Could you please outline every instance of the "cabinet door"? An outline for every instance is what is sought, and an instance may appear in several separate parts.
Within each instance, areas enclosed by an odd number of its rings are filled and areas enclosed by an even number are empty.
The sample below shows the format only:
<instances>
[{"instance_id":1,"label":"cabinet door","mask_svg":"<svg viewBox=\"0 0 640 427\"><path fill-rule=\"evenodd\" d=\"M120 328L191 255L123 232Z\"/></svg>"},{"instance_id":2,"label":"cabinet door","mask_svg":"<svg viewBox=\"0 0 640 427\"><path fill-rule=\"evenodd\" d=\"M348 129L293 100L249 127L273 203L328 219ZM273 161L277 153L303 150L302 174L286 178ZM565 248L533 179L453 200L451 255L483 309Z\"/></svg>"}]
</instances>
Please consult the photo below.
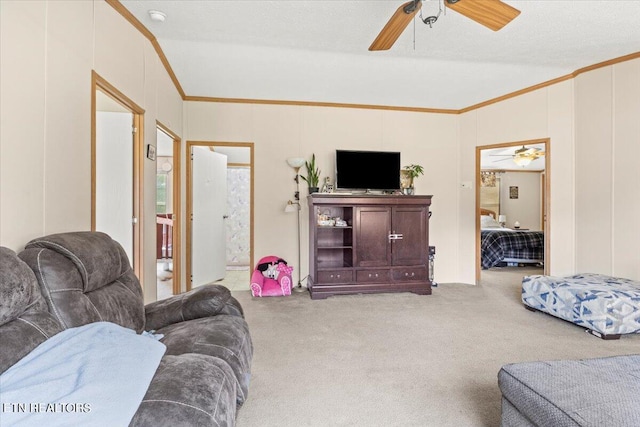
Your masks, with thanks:
<instances>
[{"instance_id":1,"label":"cabinet door","mask_svg":"<svg viewBox=\"0 0 640 427\"><path fill-rule=\"evenodd\" d=\"M402 235L401 239L392 240L392 265L426 265L428 258L428 209L425 207L412 207L398 206L393 208L392 234Z\"/></svg>"},{"instance_id":2,"label":"cabinet door","mask_svg":"<svg viewBox=\"0 0 640 427\"><path fill-rule=\"evenodd\" d=\"M389 233L391 230L391 207L371 207L360 207L356 208L355 232L356 242L356 266L361 267L369 267L388 266L391 262L391 247L389 239Z\"/></svg>"}]
</instances>

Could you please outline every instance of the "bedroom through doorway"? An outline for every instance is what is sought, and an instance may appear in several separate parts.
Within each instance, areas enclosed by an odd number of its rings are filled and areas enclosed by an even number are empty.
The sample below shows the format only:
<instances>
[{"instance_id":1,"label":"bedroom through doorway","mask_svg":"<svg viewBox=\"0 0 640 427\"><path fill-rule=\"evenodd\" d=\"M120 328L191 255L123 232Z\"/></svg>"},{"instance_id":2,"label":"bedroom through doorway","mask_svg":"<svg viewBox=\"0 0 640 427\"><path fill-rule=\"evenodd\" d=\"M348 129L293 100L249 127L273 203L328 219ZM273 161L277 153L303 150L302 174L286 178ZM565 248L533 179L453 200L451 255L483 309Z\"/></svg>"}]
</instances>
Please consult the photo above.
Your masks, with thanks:
<instances>
[{"instance_id":1,"label":"bedroom through doorway","mask_svg":"<svg viewBox=\"0 0 640 427\"><path fill-rule=\"evenodd\" d=\"M549 240L550 236L549 211L549 166L550 162L549 149L550 139L540 139L505 143L476 147L476 283L502 272L524 276L534 274L549 274Z\"/></svg>"}]
</instances>

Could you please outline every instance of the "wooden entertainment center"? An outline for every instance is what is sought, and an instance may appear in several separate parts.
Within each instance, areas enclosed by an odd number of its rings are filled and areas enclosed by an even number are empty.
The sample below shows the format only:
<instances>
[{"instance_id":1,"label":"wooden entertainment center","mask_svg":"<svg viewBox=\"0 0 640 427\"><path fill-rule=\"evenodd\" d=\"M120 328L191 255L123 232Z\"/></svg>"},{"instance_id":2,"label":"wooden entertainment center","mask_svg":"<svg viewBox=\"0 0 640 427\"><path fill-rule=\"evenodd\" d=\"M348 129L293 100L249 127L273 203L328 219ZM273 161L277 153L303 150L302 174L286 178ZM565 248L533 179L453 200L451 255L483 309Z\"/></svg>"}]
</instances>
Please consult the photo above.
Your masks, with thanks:
<instances>
[{"instance_id":1,"label":"wooden entertainment center","mask_svg":"<svg viewBox=\"0 0 640 427\"><path fill-rule=\"evenodd\" d=\"M428 266L429 234L429 211L432 196L378 195L351 195L315 193L308 196L309 214L309 274L308 286L312 300L342 294L392 292L412 292L418 294L431 294Z\"/></svg>"}]
</instances>

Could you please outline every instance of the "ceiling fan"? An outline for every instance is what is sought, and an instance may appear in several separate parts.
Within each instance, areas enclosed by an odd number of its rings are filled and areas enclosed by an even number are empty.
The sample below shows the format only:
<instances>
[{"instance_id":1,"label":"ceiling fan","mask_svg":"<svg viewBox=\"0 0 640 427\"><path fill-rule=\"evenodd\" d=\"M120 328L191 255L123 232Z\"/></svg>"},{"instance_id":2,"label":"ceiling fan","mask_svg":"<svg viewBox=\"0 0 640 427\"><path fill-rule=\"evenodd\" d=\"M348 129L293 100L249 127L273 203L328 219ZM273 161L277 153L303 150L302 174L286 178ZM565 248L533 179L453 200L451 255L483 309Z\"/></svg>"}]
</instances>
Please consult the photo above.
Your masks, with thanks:
<instances>
[{"instance_id":1,"label":"ceiling fan","mask_svg":"<svg viewBox=\"0 0 640 427\"><path fill-rule=\"evenodd\" d=\"M443 0L445 5L449 8L495 31L498 31L520 14L520 11L499 0ZM392 16L369 48L370 51L387 50L392 47L395 42L421 8L423 0L412 0L401 5ZM435 21L436 17L429 17L424 22L430 26Z\"/></svg>"},{"instance_id":2,"label":"ceiling fan","mask_svg":"<svg viewBox=\"0 0 640 427\"><path fill-rule=\"evenodd\" d=\"M545 154L546 153L539 148L533 147L528 148L523 145L522 147L514 151L514 154L499 155L490 155L493 156L511 157L515 163L519 166L525 167L533 161L541 157L544 157ZM499 161L508 160L506 159L496 160Z\"/></svg>"}]
</instances>

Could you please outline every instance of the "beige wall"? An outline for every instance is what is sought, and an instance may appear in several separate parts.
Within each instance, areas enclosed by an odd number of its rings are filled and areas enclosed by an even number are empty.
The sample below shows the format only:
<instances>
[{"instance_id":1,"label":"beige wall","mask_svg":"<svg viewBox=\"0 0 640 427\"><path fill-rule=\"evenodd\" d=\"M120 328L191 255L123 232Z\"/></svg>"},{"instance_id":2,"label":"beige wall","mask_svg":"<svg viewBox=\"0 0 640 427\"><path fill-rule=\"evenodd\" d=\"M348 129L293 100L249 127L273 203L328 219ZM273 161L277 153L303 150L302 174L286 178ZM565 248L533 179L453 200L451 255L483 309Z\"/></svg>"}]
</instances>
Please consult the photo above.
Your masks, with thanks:
<instances>
[{"instance_id":1,"label":"beige wall","mask_svg":"<svg viewBox=\"0 0 640 427\"><path fill-rule=\"evenodd\" d=\"M576 127L576 255L578 271L591 271L618 276L640 279L640 203L640 169L636 163L640 155L640 60L634 60L582 74L575 79Z\"/></svg>"},{"instance_id":2,"label":"beige wall","mask_svg":"<svg viewBox=\"0 0 640 427\"><path fill-rule=\"evenodd\" d=\"M451 115L320 107L187 102L185 109L185 139L191 141L253 142L255 146L255 260L271 254L283 257L297 268L295 215L284 213L285 204L295 192L294 171L286 164L286 158L297 156L308 158L315 153L322 177L329 175L334 182L334 158L336 149L401 151L401 164L418 163L425 167L425 175L415 180L417 194L433 194L431 229L431 244L437 245L438 257L436 280L446 282L457 281L457 208L458 116ZM302 278L308 274L308 216L306 183L301 180L302 214Z\"/></svg>"},{"instance_id":3,"label":"beige wall","mask_svg":"<svg viewBox=\"0 0 640 427\"><path fill-rule=\"evenodd\" d=\"M541 173L527 172L509 172L507 171L500 176L500 214L507 216L506 227L513 228L515 222L518 221L521 228L526 228L532 230L542 230L541 217L542 198L541 197ZM510 186L518 187L518 199L510 199Z\"/></svg>"},{"instance_id":4,"label":"beige wall","mask_svg":"<svg viewBox=\"0 0 640 427\"><path fill-rule=\"evenodd\" d=\"M294 261L295 257L295 218L283 212L284 204L294 195L293 171L285 164L286 157L316 153L323 175L333 175L335 148L401 150L403 163L421 163L427 173L416 181L418 194L434 194L430 241L437 246L436 281L475 283L475 146L550 137L551 171L551 274L568 274L586 270L640 279L639 258L640 169L635 164L640 148L640 58L580 75L576 78L459 115L315 107L183 102L150 43L104 1L1 1L0 6L1 119L0 244L19 251L29 239L49 233L90 229L90 109L92 68L145 110L145 144L155 144L157 119L185 140L254 142L256 163L255 257L273 253ZM145 275L151 285L145 287L147 301L155 298L155 224L155 166L145 159ZM307 274L306 205L303 218L303 276ZM460 186L464 181L472 184L470 189Z\"/></svg>"},{"instance_id":5,"label":"beige wall","mask_svg":"<svg viewBox=\"0 0 640 427\"><path fill-rule=\"evenodd\" d=\"M475 191L460 185L465 182L475 183L475 147L500 143L550 138L551 178L550 205L550 273L557 275L571 274L593 265L576 247L583 242L576 236L576 229L585 211L583 206L575 207L584 186L575 182L589 178L575 168L581 157L576 151L575 135L585 133L580 120L576 116L576 103L583 107L575 94L576 80L569 80L457 116L433 114L312 107L187 102L185 108L185 136L191 140L250 141L256 144L256 258L277 250L281 256L295 259L295 221L280 212L282 204L290 197L294 188L285 158L296 155L309 156L315 151L324 174L333 170L333 153L336 148L398 150L403 153L403 164L415 161L426 165L427 175L417 181L418 193L434 195L431 242L438 247L436 281L475 283ZM618 81L618 91L634 90L633 71L640 59L613 67L627 66L626 79ZM629 217L639 206L633 197L618 197L617 215ZM618 236L618 252L624 252L628 264L639 261L638 254L625 236ZM613 114L619 127L627 134L634 132L633 121ZM621 186L637 185L637 177L630 168L628 181L620 175ZM636 98L629 96L616 102L631 106L630 115L638 109L632 105ZM305 210L303 218L303 260L306 259L306 214ZM628 152L634 150L633 139L627 137L622 144ZM598 227L598 219L587 219L589 227ZM608 231L607 247L613 247L612 231ZM273 242L272 235L287 236ZM609 273L611 269L598 269L598 272ZM609 153L610 147L598 148ZM639 277L631 271L631 277Z\"/></svg>"},{"instance_id":6,"label":"beige wall","mask_svg":"<svg viewBox=\"0 0 640 427\"><path fill-rule=\"evenodd\" d=\"M521 141L550 137L551 181L550 207L551 211L550 273L561 275L575 273L574 217L573 128L573 82L569 80L463 114L460 119L460 141L462 157L462 181L475 181L475 147L501 143ZM473 192L463 192L461 216L463 218L460 247L464 254L464 266L461 276L461 281L473 284L475 273L473 262L475 258L475 226L474 217L475 201Z\"/></svg>"},{"instance_id":7,"label":"beige wall","mask_svg":"<svg viewBox=\"0 0 640 427\"><path fill-rule=\"evenodd\" d=\"M549 137L551 156L550 189L551 274L563 275L586 271L621 276L640 280L640 226L637 220L640 214L640 169L634 164L640 152L640 58L580 74L576 78L473 111L463 114L460 120L462 180L474 180L471 147L507 142ZM474 249L472 218L465 212L472 207L473 195L463 193L461 214L460 249L467 262ZM471 281L469 274L461 274L461 281Z\"/></svg>"},{"instance_id":8,"label":"beige wall","mask_svg":"<svg viewBox=\"0 0 640 427\"><path fill-rule=\"evenodd\" d=\"M91 225L91 170L90 155L91 133L91 70L95 71L145 110L144 144L155 144L156 136L155 122L159 120L179 136L182 132L182 101L149 41L144 37L104 1L0 1L1 132L0 243L19 252L31 238L52 233L75 230L89 230ZM150 225L145 228L143 237L145 250L144 275L149 286L145 286L145 299L155 300L155 164L145 159L144 182L147 190L144 195L144 220Z\"/></svg>"}]
</instances>

